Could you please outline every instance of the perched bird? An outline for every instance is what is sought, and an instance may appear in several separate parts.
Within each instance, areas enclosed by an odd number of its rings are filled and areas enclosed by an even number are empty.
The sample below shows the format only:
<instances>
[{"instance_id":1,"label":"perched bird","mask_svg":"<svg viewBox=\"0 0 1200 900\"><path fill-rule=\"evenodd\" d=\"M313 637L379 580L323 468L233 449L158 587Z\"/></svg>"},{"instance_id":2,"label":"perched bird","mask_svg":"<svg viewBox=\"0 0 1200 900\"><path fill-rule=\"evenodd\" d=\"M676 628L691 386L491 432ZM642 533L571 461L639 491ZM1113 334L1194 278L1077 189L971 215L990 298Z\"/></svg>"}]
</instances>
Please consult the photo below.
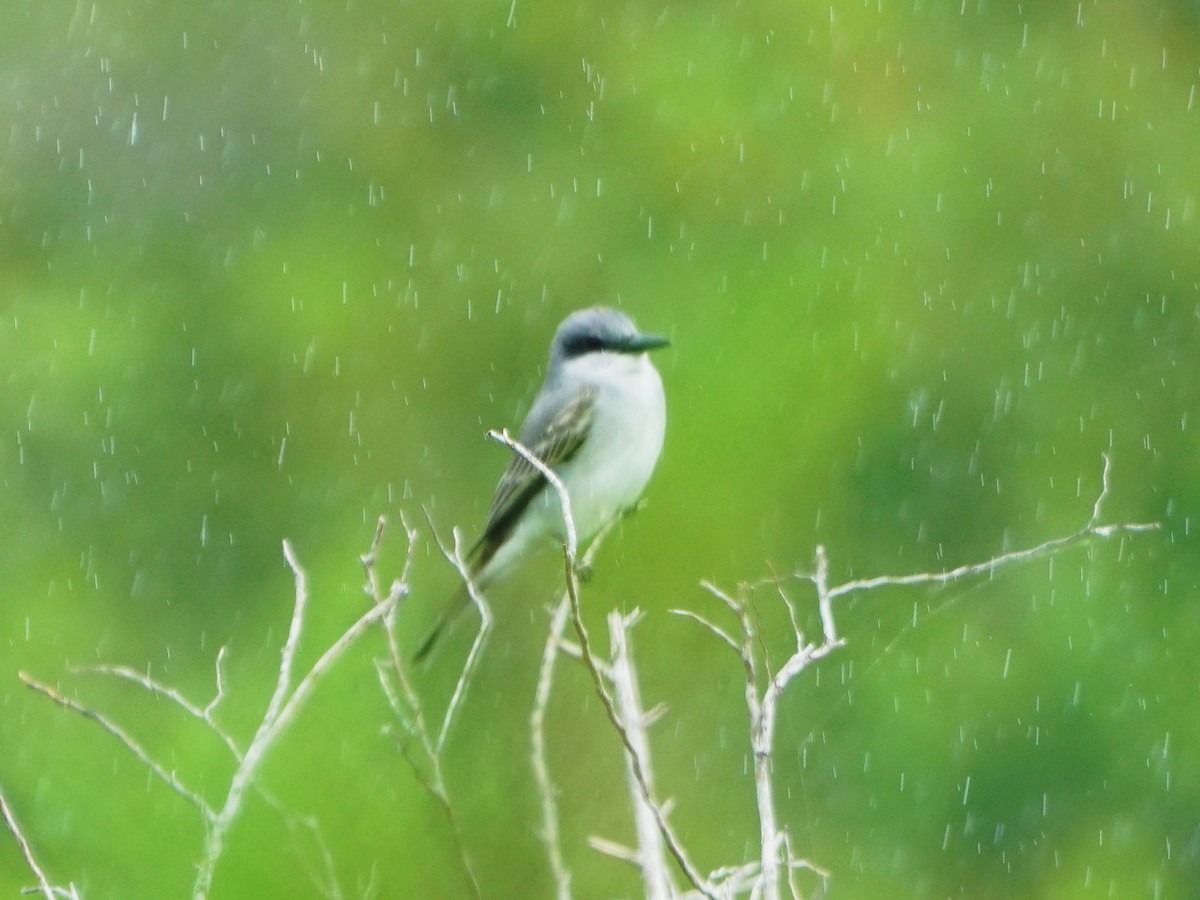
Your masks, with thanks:
<instances>
[{"instance_id":1,"label":"perched bird","mask_svg":"<svg viewBox=\"0 0 1200 900\"><path fill-rule=\"evenodd\" d=\"M648 482L662 449L665 425L665 402L661 379L646 352L669 345L667 338L641 333L627 316L613 309L598 306L572 312L559 326L551 343L545 379L516 438L555 473L566 487L578 540L586 541L612 518L635 504ZM536 543L548 537L565 540L565 525L557 492L535 467L515 453L499 481L483 531L465 559L472 584L482 590L516 565ZM470 602L465 584L449 603L413 658L418 662L426 656L443 630Z\"/></svg>"}]
</instances>

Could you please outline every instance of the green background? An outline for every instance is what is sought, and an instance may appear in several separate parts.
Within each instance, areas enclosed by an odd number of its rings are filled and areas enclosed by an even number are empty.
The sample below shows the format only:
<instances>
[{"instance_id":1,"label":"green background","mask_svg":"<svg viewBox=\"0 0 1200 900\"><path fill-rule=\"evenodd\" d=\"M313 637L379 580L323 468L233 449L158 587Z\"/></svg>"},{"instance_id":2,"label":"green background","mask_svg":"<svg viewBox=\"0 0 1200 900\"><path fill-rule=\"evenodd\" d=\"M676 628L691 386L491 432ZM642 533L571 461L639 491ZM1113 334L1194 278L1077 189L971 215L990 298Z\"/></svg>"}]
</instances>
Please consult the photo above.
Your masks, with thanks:
<instances>
[{"instance_id":1,"label":"green background","mask_svg":"<svg viewBox=\"0 0 1200 900\"><path fill-rule=\"evenodd\" d=\"M401 629L413 644L456 584L423 518L473 538L507 453L481 434L521 421L556 323L572 308L608 302L675 342L658 356L669 404L667 444L644 509L608 542L584 598L598 628L610 607L647 611L634 636L646 703L670 707L652 733L657 781L684 842L703 869L752 859L757 839L739 664L721 645L668 608L723 614L699 580L725 585L810 566L816 544L827 545L835 579L944 569L1075 531L1091 514L1106 451L1113 456L1110 520L1163 522L1161 532L1089 545L943 591L893 589L850 599L837 610L847 646L795 684L782 706L776 765L778 808L800 854L831 870L834 897L1192 897L1200 884L1200 619L1195 600L1200 459L1193 434L1200 393L1200 8L1182 0L841 2L368 2L17 2L0 13L0 783L52 877L94 898L187 896L203 841L198 817L100 729L20 685L23 669L119 720L168 766L216 803L231 772L221 744L168 704L69 666L126 662L207 701L216 649L228 645L224 723L247 739L268 699L292 601L280 541L291 539L314 582L305 661L364 610L359 563L379 515L405 511L421 531ZM345 896L461 897L467 888L444 820L397 752L371 662L384 647L374 636L343 661L266 764L262 780L297 812L318 816ZM486 897L550 896L528 756L528 715L556 561L548 552L493 596L499 622L446 756L447 773ZM566 849L578 897L636 895L635 873L587 848L589 834L631 841L619 750L582 673L569 667L550 710L551 766L561 787ZM253 798L217 871L213 897L317 897L305 863L317 850ZM416 681L434 704L443 700L470 639L461 626ZM12 840L0 835L0 894L32 882ZM778 604L768 589L756 596L776 662L789 647ZM404 545L393 529L384 570L398 572Z\"/></svg>"}]
</instances>

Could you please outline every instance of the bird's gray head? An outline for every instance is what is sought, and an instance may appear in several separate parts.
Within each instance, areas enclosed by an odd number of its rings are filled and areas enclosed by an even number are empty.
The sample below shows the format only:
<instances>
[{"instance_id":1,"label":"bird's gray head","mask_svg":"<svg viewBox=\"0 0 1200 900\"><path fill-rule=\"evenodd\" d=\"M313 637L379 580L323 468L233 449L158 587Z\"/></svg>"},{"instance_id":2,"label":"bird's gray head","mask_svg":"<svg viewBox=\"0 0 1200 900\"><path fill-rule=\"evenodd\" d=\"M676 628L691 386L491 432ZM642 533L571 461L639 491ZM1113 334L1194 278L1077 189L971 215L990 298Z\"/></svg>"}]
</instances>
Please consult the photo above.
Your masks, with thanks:
<instances>
[{"instance_id":1,"label":"bird's gray head","mask_svg":"<svg viewBox=\"0 0 1200 900\"><path fill-rule=\"evenodd\" d=\"M604 306L595 306L574 312L561 323L551 344L550 365L594 353L616 353L633 355L668 345L670 340L659 336L639 332L632 320L619 311Z\"/></svg>"}]
</instances>

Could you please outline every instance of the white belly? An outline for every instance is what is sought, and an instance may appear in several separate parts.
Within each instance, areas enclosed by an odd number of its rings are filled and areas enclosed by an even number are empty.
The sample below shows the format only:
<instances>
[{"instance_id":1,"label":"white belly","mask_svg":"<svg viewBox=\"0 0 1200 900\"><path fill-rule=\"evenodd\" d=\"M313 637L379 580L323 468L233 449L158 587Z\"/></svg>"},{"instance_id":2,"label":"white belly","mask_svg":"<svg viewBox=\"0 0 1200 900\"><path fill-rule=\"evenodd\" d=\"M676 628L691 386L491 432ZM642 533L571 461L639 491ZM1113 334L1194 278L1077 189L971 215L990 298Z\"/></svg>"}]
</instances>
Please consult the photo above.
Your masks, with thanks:
<instances>
[{"instance_id":1,"label":"white belly","mask_svg":"<svg viewBox=\"0 0 1200 900\"><path fill-rule=\"evenodd\" d=\"M591 538L607 521L636 503L649 480L662 449L665 426L665 400L660 376L645 354L633 357L606 353L603 366L589 365L586 381L599 388L588 437L573 458L554 468L567 489L577 539L581 544ZM516 564L535 543L549 535L561 543L567 538L558 493L548 484L531 503L508 541L501 546L476 583L483 586Z\"/></svg>"},{"instance_id":2,"label":"white belly","mask_svg":"<svg viewBox=\"0 0 1200 900\"><path fill-rule=\"evenodd\" d=\"M600 380L592 426L584 445L573 458L557 469L570 494L572 514L580 541L589 538L612 517L635 504L649 481L662 449L665 427L665 403L660 376L645 355L633 357L614 356L612 377ZM553 533L563 538L561 516L554 524ZM558 497L546 497L556 505Z\"/></svg>"}]
</instances>

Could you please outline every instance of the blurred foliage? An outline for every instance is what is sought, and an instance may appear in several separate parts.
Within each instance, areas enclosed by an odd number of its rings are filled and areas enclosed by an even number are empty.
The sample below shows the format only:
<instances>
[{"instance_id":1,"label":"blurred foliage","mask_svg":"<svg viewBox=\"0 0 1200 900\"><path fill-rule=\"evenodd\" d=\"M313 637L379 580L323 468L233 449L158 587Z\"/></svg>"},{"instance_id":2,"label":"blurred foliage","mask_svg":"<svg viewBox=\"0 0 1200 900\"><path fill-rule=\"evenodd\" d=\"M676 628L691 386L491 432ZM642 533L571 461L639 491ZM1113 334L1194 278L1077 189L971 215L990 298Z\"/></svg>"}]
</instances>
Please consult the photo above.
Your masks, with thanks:
<instances>
[{"instance_id":1,"label":"blurred foliage","mask_svg":"<svg viewBox=\"0 0 1200 900\"><path fill-rule=\"evenodd\" d=\"M1200 8L1182 0L862 3L340 2L76 3L9 3L0 14L0 562L6 577L0 613L0 783L53 877L95 898L186 894L203 836L193 811L96 727L26 691L15 676L25 669L117 718L190 782L214 797L230 773L213 736L133 688L68 673L69 665L123 661L207 699L217 648L228 645L228 727L248 736L268 697L292 599L279 542L290 537L314 579L309 659L363 609L359 563L378 515L405 511L422 529L405 629L416 637L455 584L420 515L473 536L505 458L482 431L520 422L557 320L579 305L615 303L676 344L659 358L669 397L668 445L643 511L608 545L585 599L598 618L615 604L648 611L635 636L646 701L671 706L654 733L658 780L700 865L742 862L756 840L738 666L707 634L665 612L680 605L717 615L698 580L727 584L808 566L816 543L828 546L836 577L942 569L1070 532L1088 520L1106 450L1115 460L1108 516L1165 523L1156 535L1092 544L970 586L858 596L839 610L847 645L789 694L780 727L779 806L802 854L831 870L839 897L1191 897L1200 878L1200 702L1196 682L1199 460L1193 439L1199 389ZM372 644L336 670L268 765L264 780L298 812L317 816L347 896L462 896L466 888L444 821L382 729L390 720L370 663ZM527 716L555 567L550 553L497 593L498 629L449 751L448 773L488 897L548 896L528 754ZM565 672L552 709L552 768L562 787L568 855L579 896L630 895L634 875L587 848L588 834L631 839L619 752L581 673ZM215 897L308 896L319 848L258 802L234 831ZM419 681L432 698L445 697L468 639L462 627ZM32 881L11 841L0 839L0 892ZM788 649L777 599L759 592L776 655Z\"/></svg>"}]
</instances>

